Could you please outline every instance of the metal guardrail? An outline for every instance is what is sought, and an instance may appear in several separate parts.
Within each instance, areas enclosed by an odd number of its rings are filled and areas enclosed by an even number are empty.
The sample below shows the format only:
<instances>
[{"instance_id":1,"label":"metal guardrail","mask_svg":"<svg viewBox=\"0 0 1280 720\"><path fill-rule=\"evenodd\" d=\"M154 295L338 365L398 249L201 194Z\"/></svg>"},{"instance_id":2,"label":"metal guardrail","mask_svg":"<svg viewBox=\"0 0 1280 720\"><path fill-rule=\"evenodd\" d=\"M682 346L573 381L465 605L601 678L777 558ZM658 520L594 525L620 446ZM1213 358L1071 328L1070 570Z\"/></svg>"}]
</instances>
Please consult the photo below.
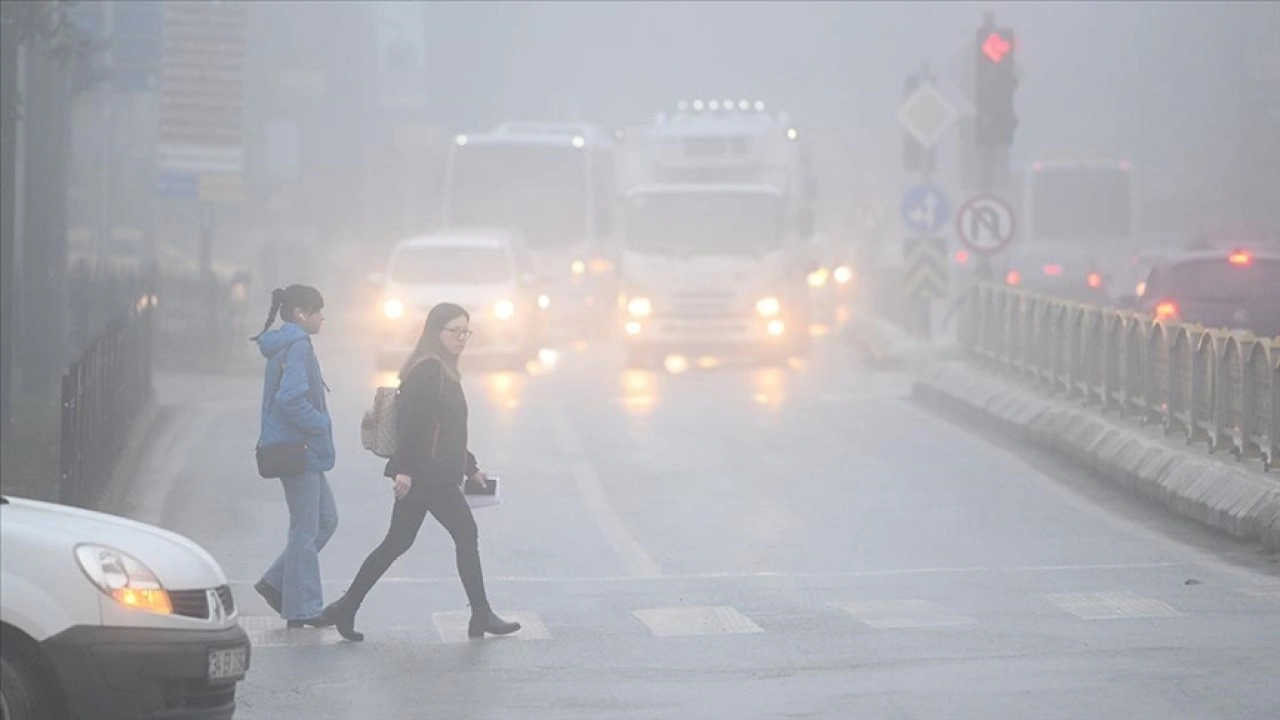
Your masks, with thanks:
<instances>
[{"instance_id":1,"label":"metal guardrail","mask_svg":"<svg viewBox=\"0 0 1280 720\"><path fill-rule=\"evenodd\" d=\"M1156 321L1135 312L1098 307L1052 298L991 284L976 285L960 318L960 342L975 356L1042 387L1125 416L1135 416L1145 424L1160 422L1166 434L1182 434L1189 444L1206 443L1210 453L1228 449L1239 459L1261 458L1265 470L1280 467L1280 338L1257 338L1249 332L1207 328L1192 324Z\"/></svg>"},{"instance_id":2,"label":"metal guardrail","mask_svg":"<svg viewBox=\"0 0 1280 720\"><path fill-rule=\"evenodd\" d=\"M152 325L155 294L149 289L137 297L126 313L109 322L105 331L90 342L84 354L70 366L62 381L61 434L59 501L63 504L93 508L99 500L125 446L130 430L152 395Z\"/></svg>"}]
</instances>

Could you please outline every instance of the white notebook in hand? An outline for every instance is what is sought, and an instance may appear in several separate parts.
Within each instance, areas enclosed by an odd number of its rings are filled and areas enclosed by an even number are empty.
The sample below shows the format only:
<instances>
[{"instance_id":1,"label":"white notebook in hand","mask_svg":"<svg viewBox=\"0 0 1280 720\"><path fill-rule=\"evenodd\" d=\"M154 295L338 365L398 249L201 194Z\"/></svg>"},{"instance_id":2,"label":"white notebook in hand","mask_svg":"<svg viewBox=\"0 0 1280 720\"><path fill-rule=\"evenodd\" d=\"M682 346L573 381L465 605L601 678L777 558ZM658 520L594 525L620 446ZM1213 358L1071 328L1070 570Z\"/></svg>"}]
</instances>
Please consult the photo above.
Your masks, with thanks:
<instances>
[{"instance_id":1,"label":"white notebook in hand","mask_svg":"<svg viewBox=\"0 0 1280 720\"><path fill-rule=\"evenodd\" d=\"M463 483L464 496L472 509L499 505L503 504L501 493L501 487L500 478L496 476L488 476L487 487L482 487L469 479Z\"/></svg>"}]
</instances>

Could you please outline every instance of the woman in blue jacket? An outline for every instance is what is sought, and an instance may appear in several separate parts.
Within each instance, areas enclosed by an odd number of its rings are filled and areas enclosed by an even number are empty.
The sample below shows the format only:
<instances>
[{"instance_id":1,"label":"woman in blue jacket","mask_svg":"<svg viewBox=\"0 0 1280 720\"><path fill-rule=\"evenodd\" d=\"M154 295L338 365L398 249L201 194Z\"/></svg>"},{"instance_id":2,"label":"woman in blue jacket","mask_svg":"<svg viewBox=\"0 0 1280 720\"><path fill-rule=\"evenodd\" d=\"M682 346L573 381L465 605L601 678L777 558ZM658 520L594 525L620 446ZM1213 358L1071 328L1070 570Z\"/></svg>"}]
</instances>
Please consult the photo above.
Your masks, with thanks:
<instances>
[{"instance_id":1,"label":"woman in blue jacket","mask_svg":"<svg viewBox=\"0 0 1280 720\"><path fill-rule=\"evenodd\" d=\"M322 296L314 287L295 285L272 292L272 304L262 333L254 338L267 361L264 378L259 446L281 443L306 443L306 472L298 476L281 478L290 515L286 548L253 587L287 621L288 627L322 626L323 596L318 554L335 531L338 521L335 501L325 474L335 466L335 449L325 395L327 390L310 336L319 333L324 322ZM277 316L284 321L280 329L270 330Z\"/></svg>"}]
</instances>

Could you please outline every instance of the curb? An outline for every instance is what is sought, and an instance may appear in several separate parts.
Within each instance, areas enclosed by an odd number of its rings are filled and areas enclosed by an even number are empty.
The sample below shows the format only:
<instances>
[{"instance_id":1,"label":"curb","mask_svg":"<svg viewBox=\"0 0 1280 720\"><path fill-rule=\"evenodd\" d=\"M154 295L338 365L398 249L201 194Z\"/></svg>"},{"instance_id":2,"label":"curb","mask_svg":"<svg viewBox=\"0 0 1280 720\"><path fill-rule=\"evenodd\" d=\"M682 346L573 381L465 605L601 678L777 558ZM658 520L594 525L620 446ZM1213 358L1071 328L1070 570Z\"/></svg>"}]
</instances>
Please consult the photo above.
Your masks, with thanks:
<instances>
[{"instance_id":1,"label":"curb","mask_svg":"<svg viewBox=\"0 0 1280 720\"><path fill-rule=\"evenodd\" d=\"M1267 550L1280 551L1280 479L1224 461L1201 450L1186 450L1164 436L1133 425L1123 419L1080 408L1021 387L1005 378L955 362L933 362L913 384L912 396L967 412L1020 440L1052 451L1079 463L1108 480L1156 500L1181 515L1250 542L1260 542Z\"/></svg>"}]
</instances>

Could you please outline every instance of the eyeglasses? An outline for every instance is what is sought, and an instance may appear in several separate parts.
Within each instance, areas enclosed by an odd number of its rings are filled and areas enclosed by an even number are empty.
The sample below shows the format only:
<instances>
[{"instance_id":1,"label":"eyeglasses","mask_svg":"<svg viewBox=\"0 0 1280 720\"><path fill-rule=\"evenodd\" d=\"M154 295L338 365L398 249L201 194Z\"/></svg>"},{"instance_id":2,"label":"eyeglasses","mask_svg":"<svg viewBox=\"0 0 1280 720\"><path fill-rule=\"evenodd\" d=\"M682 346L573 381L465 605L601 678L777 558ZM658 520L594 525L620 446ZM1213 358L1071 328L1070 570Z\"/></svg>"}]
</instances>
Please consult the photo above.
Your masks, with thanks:
<instances>
[{"instance_id":1,"label":"eyeglasses","mask_svg":"<svg viewBox=\"0 0 1280 720\"><path fill-rule=\"evenodd\" d=\"M465 328L444 328L444 331L449 333L459 340L464 341L468 339L474 334L472 330Z\"/></svg>"}]
</instances>

